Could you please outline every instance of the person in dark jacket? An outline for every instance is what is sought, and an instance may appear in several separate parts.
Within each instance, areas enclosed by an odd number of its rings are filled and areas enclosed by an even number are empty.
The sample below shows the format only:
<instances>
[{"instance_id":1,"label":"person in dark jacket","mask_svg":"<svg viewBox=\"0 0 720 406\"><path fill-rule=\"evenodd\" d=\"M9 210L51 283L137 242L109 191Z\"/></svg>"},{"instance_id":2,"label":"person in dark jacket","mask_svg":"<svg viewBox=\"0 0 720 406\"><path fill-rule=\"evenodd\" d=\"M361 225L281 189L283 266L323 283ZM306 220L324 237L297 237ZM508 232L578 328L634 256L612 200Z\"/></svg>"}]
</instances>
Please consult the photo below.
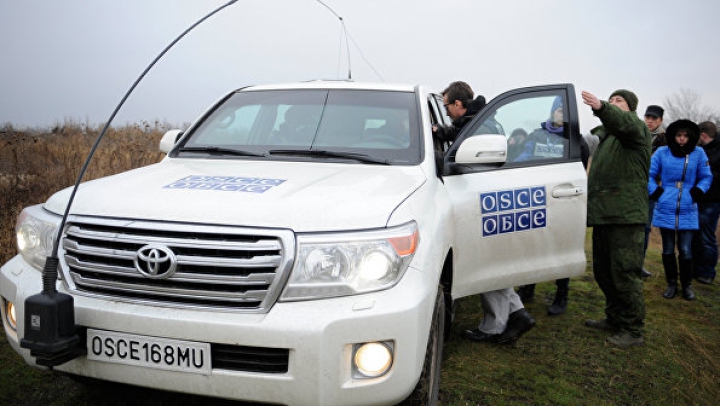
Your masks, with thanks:
<instances>
[{"instance_id":1,"label":"person in dark jacket","mask_svg":"<svg viewBox=\"0 0 720 406\"><path fill-rule=\"evenodd\" d=\"M451 126L445 126L438 124L433 127L433 134L435 138L443 142L448 143L454 142L461 129L485 106L486 102L484 96L479 95L473 100L473 92L471 87L465 82L457 81L452 83L442 92L443 98L443 104L446 109L447 115L453 120Z\"/></svg>"},{"instance_id":2,"label":"person in dark jacket","mask_svg":"<svg viewBox=\"0 0 720 406\"><path fill-rule=\"evenodd\" d=\"M647 187L651 149L651 138L648 128L636 113L638 98L632 91L621 89L612 93L608 101L602 101L593 94L583 90L582 95L584 103L592 108L593 114L601 120L602 126L592 130L601 140L593 155L588 176L587 226L592 227L593 270L595 279L606 297L605 319L586 321L586 326L612 332L607 341L612 344L624 348L644 344L643 335L645 311L641 277L643 257L644 227L647 221L648 199Z\"/></svg>"},{"instance_id":3,"label":"person in dark jacket","mask_svg":"<svg viewBox=\"0 0 720 406\"><path fill-rule=\"evenodd\" d=\"M652 157L649 174L648 191L651 200L657 201L653 218L653 225L660 228L663 249L662 254L663 264L668 287L662 295L669 300L677 294L678 268L682 289L682 297L687 300L693 300L695 296L691 286L692 274L692 252L691 245L694 231L699 228L697 203L711 186L712 175L704 149L696 146L699 138L699 128L693 121L680 119L669 125L666 134L668 146L660 147ZM680 261L676 261L675 250L676 244Z\"/></svg>"},{"instance_id":4,"label":"person in dark jacket","mask_svg":"<svg viewBox=\"0 0 720 406\"><path fill-rule=\"evenodd\" d=\"M511 344L518 340L521 335L533 328L536 322L527 310L513 288L508 288L500 290L485 292L480 295L484 316L477 328L464 331L464 336L473 341L503 344ZM470 86L464 82L457 81L450 84L442 93L444 106L446 107L448 116L454 121L451 127L436 126L434 136L446 142L454 142L461 130L485 105L485 98L480 96L473 100L473 92Z\"/></svg>"},{"instance_id":5,"label":"person in dark jacket","mask_svg":"<svg viewBox=\"0 0 720 406\"><path fill-rule=\"evenodd\" d=\"M662 125L663 122L664 110L660 105L649 105L646 109L644 120L652 136L652 154L661 146L667 145L665 137L665 132ZM652 221L655 204L655 202L650 199L648 220L645 229L644 253L646 254L649 241L649 237L652 229ZM641 276L645 278L652 275L644 266L641 271Z\"/></svg>"},{"instance_id":6,"label":"person in dark jacket","mask_svg":"<svg viewBox=\"0 0 720 406\"><path fill-rule=\"evenodd\" d=\"M698 203L699 223L700 230L693 237L693 248L694 268L693 275L699 283L712 284L716 275L715 268L718 262L718 248L716 236L716 231L720 214L720 140L716 139L717 129L713 122L706 121L699 124L700 135L699 144L706 153L713 177L710 188Z\"/></svg>"}]
</instances>

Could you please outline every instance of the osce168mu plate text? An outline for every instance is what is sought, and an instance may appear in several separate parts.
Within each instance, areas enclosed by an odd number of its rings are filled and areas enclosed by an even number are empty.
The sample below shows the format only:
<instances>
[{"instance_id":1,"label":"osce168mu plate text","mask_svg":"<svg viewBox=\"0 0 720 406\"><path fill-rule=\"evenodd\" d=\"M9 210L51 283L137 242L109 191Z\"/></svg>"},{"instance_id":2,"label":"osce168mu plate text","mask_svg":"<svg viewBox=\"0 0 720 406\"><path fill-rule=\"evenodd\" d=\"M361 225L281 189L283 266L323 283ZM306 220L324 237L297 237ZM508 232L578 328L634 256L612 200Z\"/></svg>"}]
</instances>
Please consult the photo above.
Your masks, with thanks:
<instances>
[{"instance_id":1,"label":"osce168mu plate text","mask_svg":"<svg viewBox=\"0 0 720 406\"><path fill-rule=\"evenodd\" d=\"M210 374L211 369L210 352L210 345L205 343L176 340L89 329L87 333L87 357L91 360L139 366L167 370L206 374Z\"/></svg>"}]
</instances>

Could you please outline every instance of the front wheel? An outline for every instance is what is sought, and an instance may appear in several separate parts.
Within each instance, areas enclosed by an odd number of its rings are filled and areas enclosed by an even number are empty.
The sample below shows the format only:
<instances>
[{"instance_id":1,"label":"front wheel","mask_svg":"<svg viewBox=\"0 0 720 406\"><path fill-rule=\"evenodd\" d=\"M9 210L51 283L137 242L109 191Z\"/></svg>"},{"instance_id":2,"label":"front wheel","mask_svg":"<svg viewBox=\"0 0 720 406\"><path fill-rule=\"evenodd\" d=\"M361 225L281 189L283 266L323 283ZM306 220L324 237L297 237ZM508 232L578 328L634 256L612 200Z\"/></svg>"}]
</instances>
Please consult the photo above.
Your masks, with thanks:
<instances>
[{"instance_id":1,"label":"front wheel","mask_svg":"<svg viewBox=\"0 0 720 406\"><path fill-rule=\"evenodd\" d=\"M445 316L445 301L442 286L439 286L437 292L426 350L424 363L419 382L410 397L400 405L407 406L436 406L438 402L444 340Z\"/></svg>"}]
</instances>

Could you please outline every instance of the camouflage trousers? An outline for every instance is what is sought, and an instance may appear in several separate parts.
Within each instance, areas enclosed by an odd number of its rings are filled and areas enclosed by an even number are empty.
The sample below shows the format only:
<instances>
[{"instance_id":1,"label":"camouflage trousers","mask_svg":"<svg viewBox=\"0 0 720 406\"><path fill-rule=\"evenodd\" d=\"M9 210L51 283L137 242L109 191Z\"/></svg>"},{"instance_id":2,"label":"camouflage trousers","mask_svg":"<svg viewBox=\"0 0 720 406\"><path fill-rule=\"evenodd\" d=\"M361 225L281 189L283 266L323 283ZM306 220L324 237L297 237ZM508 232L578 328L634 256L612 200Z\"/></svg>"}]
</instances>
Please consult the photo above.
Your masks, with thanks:
<instances>
[{"instance_id":1,"label":"camouflage trousers","mask_svg":"<svg viewBox=\"0 0 720 406\"><path fill-rule=\"evenodd\" d=\"M595 279L606 298L606 305L605 312L607 321L611 324L636 336L641 336L644 328L645 308L642 286L641 271L644 258L644 224L637 225L606 225L593 227L592 243L593 247L593 270Z\"/></svg>"}]
</instances>

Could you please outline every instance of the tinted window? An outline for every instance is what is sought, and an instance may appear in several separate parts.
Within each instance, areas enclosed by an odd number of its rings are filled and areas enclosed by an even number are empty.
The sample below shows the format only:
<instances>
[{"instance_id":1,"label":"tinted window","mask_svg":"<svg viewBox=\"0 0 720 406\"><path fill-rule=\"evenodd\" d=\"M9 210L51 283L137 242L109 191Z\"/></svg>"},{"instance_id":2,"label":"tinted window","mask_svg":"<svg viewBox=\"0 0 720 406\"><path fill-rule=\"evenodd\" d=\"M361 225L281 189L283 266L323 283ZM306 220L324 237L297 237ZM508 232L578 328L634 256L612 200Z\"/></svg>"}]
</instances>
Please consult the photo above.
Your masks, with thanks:
<instances>
[{"instance_id":1,"label":"tinted window","mask_svg":"<svg viewBox=\"0 0 720 406\"><path fill-rule=\"evenodd\" d=\"M282 150L348 152L362 154L386 161L391 164L417 164L421 158L421 144L415 95L407 92L353 90L281 90L276 91L241 91L234 94L212 112L189 136L179 150L185 156L203 155L202 147L218 147L241 150L271 159L298 159L293 155L276 156L271 152ZM308 159L309 155L301 158Z\"/></svg>"}]
</instances>

